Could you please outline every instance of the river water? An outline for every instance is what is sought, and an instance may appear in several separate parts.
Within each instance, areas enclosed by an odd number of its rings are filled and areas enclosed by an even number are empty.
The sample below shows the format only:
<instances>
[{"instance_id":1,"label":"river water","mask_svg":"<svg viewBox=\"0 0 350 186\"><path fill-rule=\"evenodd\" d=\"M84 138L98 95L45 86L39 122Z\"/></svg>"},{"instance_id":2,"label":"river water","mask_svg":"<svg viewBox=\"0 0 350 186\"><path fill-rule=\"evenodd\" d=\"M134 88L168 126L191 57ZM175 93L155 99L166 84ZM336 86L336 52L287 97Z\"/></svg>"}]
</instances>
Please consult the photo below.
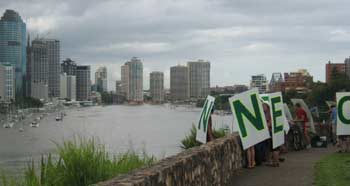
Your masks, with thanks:
<instances>
[{"instance_id":1,"label":"river water","mask_svg":"<svg viewBox=\"0 0 350 186\"><path fill-rule=\"evenodd\" d=\"M60 122L55 121L56 114L47 115L41 122L39 128L33 128L29 127L30 121L23 124L24 131L19 133L19 125L10 129L0 128L0 169L10 174L15 174L22 172L23 168L31 157L37 159L43 154L54 152L56 142L60 143L65 139L71 139L75 137L80 137L95 138L105 145L109 152L114 153L124 152L131 149L138 151L144 150L149 154L153 155L160 158L176 154L181 151L180 142L189 131L191 127L192 123L196 123L199 117L200 109L196 108L180 107L173 108L168 105L152 105L130 106L121 105L119 106L100 106L66 110L67 116ZM226 123L215 119L214 126L221 127Z\"/></svg>"}]
</instances>

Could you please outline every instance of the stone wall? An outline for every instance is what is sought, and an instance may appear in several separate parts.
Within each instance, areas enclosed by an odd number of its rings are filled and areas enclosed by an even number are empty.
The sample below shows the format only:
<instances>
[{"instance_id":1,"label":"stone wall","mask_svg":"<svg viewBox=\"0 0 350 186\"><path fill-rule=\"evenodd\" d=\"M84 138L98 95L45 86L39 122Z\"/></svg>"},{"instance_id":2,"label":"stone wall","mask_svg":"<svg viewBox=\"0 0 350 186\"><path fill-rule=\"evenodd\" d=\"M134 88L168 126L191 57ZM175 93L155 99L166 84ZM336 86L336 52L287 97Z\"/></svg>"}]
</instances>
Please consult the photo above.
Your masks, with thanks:
<instances>
[{"instance_id":1,"label":"stone wall","mask_svg":"<svg viewBox=\"0 0 350 186\"><path fill-rule=\"evenodd\" d=\"M196 147L173 156L163 159L151 167L137 170L125 175L103 182L96 184L96 186L214 186L228 186L235 174L242 166L243 161L242 151L239 138L237 134L232 134L225 137L206 144L199 147Z\"/></svg>"}]
</instances>

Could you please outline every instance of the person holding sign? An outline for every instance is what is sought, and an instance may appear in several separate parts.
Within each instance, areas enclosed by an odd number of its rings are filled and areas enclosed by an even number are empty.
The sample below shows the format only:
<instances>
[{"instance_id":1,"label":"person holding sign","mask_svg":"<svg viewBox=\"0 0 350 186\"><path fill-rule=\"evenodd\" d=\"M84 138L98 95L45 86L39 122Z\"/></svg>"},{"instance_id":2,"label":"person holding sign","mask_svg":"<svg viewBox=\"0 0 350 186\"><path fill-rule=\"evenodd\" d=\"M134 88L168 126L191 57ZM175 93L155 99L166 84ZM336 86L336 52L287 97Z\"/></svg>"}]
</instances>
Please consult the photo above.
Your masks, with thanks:
<instances>
[{"instance_id":1,"label":"person holding sign","mask_svg":"<svg viewBox=\"0 0 350 186\"><path fill-rule=\"evenodd\" d=\"M272 129L272 121L271 116L270 107L267 103L263 103L263 108L267 124L271 138L270 137L267 141L268 148L267 159L266 165L268 166L277 167L279 166L279 148L273 148Z\"/></svg>"},{"instance_id":2,"label":"person holding sign","mask_svg":"<svg viewBox=\"0 0 350 186\"><path fill-rule=\"evenodd\" d=\"M207 142L213 141L214 139L212 128L212 115L214 111L214 108L212 108L209 118L208 124L207 135Z\"/></svg>"},{"instance_id":3,"label":"person holding sign","mask_svg":"<svg viewBox=\"0 0 350 186\"><path fill-rule=\"evenodd\" d=\"M340 148L339 152L349 152L350 150L350 100L350 92L337 92L336 95L338 111L337 114L337 123L336 128L337 126L336 132L337 136L338 136Z\"/></svg>"},{"instance_id":4,"label":"person holding sign","mask_svg":"<svg viewBox=\"0 0 350 186\"><path fill-rule=\"evenodd\" d=\"M306 111L301 107L300 103L297 103L295 104L296 108L296 117L295 121L297 122L301 122L302 124L303 133L306 141L307 148L311 148L310 138L309 137L307 131L307 122L310 120L308 120Z\"/></svg>"}]
</instances>

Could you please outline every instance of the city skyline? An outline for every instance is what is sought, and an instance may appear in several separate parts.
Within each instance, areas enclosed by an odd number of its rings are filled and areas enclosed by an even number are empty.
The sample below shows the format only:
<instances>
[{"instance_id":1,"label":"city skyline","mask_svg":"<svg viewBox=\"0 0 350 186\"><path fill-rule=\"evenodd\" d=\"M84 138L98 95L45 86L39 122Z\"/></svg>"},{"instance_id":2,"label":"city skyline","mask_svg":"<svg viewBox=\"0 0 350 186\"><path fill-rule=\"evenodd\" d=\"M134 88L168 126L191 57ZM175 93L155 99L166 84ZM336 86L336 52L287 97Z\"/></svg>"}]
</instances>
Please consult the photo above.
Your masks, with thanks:
<instances>
[{"instance_id":1,"label":"city skyline","mask_svg":"<svg viewBox=\"0 0 350 186\"><path fill-rule=\"evenodd\" d=\"M7 9L13 9L19 13L27 25L28 33L35 37L37 33L41 36L47 36L61 41L62 59L69 57L82 64L91 65L92 73L102 64L110 70L108 80L109 90L113 90L113 86L116 80L120 79L120 66L133 56L139 57L144 63L144 80L145 88L149 87L149 73L153 71L163 71L165 75L165 87L169 88L169 67L179 63L184 64L188 61L202 59L211 61L213 66L211 84L216 85L249 84L250 75L263 73L269 78L273 72L285 72L305 68L318 80L325 81L324 64L329 60L336 63L344 61L345 57L349 56L349 29L346 23L347 12L344 5L345 1L338 3L323 1L316 3L312 1L304 2L289 1L282 4L275 1L264 2L254 1L246 2L236 1L232 2L224 1L216 2L200 0L190 2L172 1L147 1L136 0L127 2L121 1L94 2L90 1L83 4L78 1L44 2L31 2L15 1L1 2L0 11L3 12ZM54 12L41 10L48 10L52 7L57 7ZM138 10L139 14L135 15L127 13ZM331 17L327 12L334 12ZM156 2L160 6L153 6ZM263 68L269 65L269 69Z\"/></svg>"}]
</instances>

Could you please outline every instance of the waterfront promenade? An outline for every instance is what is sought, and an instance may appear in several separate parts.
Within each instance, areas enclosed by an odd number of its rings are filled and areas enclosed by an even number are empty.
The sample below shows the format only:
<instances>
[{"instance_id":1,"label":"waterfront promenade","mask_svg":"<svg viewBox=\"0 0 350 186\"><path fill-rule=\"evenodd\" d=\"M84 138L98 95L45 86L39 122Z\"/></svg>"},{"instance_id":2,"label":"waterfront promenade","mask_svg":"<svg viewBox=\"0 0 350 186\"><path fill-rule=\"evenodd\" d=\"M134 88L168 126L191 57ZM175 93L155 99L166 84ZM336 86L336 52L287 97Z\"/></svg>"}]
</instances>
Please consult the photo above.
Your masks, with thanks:
<instances>
[{"instance_id":1,"label":"waterfront promenade","mask_svg":"<svg viewBox=\"0 0 350 186\"><path fill-rule=\"evenodd\" d=\"M314 148L302 151L290 152L285 155L287 161L280 163L280 167L275 168L271 167L263 166L259 166L253 169L244 169L240 170L233 180L232 186L259 186L257 185L266 186L281 186L279 185L288 186L312 186L314 181L314 172L316 171L314 168L315 163L322 158L336 151L330 144L327 148Z\"/></svg>"}]
</instances>

